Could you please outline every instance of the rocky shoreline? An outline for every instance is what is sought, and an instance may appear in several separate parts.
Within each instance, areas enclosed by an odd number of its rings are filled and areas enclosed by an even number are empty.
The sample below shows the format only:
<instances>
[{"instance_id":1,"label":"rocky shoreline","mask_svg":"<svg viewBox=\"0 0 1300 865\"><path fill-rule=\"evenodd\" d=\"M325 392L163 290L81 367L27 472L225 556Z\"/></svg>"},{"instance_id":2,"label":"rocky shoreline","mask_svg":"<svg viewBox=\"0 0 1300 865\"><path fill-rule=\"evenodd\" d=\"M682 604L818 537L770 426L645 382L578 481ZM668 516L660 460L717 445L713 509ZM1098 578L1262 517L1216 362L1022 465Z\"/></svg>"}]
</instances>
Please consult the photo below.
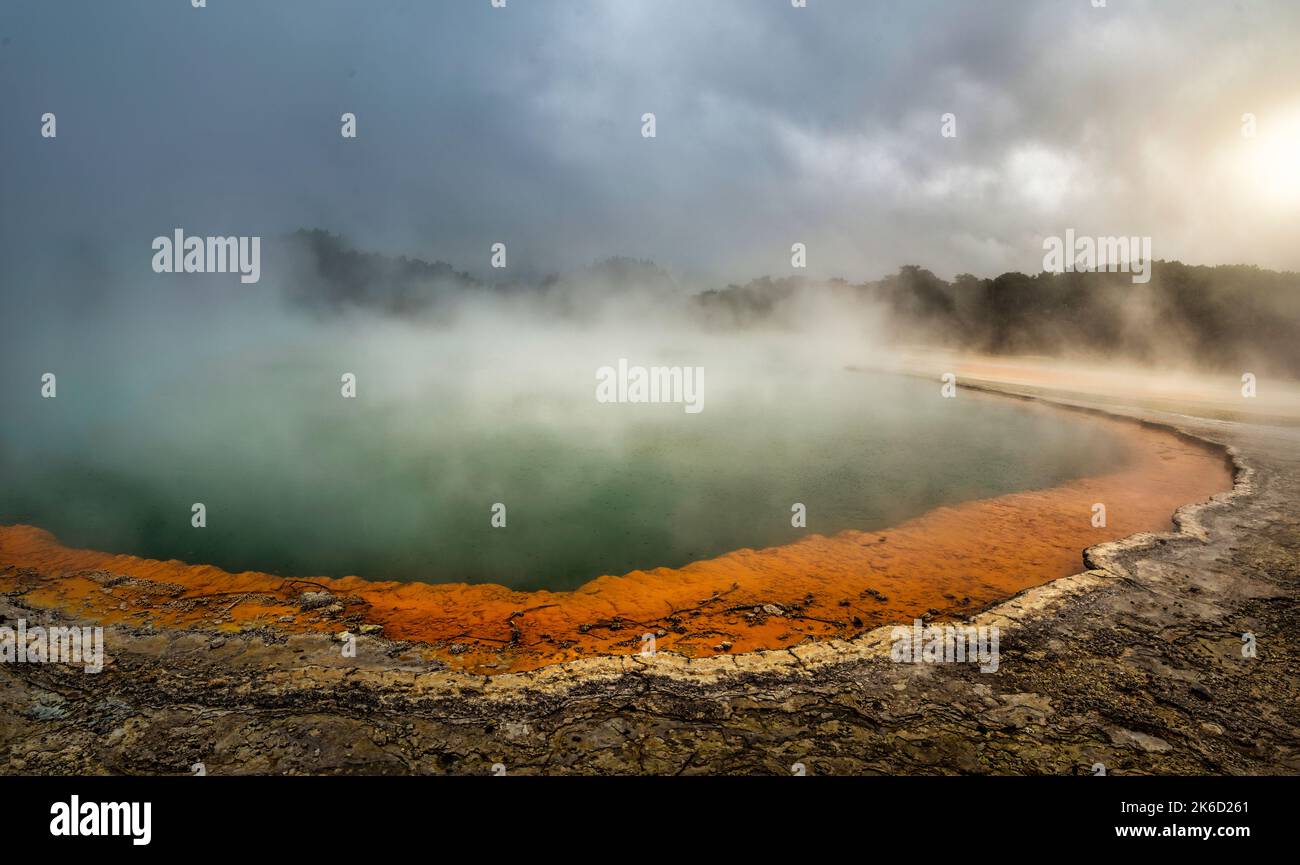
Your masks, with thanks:
<instances>
[{"instance_id":1,"label":"rocky shoreline","mask_svg":"<svg viewBox=\"0 0 1300 865\"><path fill-rule=\"evenodd\" d=\"M593 658L489 677L447 669L410 646L370 634L358 635L356 657L344 657L336 640L326 635L111 627L105 671L91 676L61 665L0 665L0 771L13 774L190 774L199 763L207 774L506 774L615 773L692 774L1098 773L1264 774L1300 772L1300 605L1300 428L1236 424L1107 405L1105 412L1163 426L1228 449L1236 469L1233 491L1178 511L1175 534L1142 534L1087 550L1087 571L1028 590L971 618L971 623L1001 628L1000 669L987 675L971 664L903 664L890 661L889 626L850 641L826 640L781 650L692 659L670 654ZM53 610L33 607L17 589L0 596L0 622L73 623ZM1244 634L1253 635L1256 657L1242 657ZM1096 410L1084 399L1057 400L1063 404Z\"/></svg>"}]
</instances>

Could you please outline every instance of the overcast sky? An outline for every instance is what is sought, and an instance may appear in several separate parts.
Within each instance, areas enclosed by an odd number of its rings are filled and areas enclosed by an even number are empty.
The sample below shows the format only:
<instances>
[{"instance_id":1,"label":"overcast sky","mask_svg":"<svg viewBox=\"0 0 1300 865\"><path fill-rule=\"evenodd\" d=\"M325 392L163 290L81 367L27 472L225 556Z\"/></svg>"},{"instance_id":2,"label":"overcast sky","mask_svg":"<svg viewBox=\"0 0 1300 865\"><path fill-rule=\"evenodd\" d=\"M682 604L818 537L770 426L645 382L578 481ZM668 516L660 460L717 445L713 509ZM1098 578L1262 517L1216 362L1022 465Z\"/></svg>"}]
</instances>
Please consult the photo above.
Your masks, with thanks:
<instances>
[{"instance_id":1,"label":"overcast sky","mask_svg":"<svg viewBox=\"0 0 1300 865\"><path fill-rule=\"evenodd\" d=\"M1300 4L1294 0L1110 0L1106 9L1081 0L812 0L801 10L784 0L519 0L497 10L486 0L212 0L201 10L184 0L5 0L0 6L0 250L21 273L38 274L49 257L67 253L149 263L151 239L181 226L193 234L274 234L306 226L340 231L362 247L442 259L485 274L491 243L504 240L516 275L542 274L621 254L653 259L686 277L733 280L789 272L790 243L806 242L814 275L874 278L911 262L944 275L1041 269L1043 236L1064 233L1150 235L1155 257L1300 269ZM358 138L339 136L341 113L357 114ZM57 139L39 135L44 112L57 115ZM657 139L641 137L641 115L657 115ZM957 137L939 134L945 111L957 115ZM1242 114L1257 115L1256 138L1242 136Z\"/></svg>"}]
</instances>

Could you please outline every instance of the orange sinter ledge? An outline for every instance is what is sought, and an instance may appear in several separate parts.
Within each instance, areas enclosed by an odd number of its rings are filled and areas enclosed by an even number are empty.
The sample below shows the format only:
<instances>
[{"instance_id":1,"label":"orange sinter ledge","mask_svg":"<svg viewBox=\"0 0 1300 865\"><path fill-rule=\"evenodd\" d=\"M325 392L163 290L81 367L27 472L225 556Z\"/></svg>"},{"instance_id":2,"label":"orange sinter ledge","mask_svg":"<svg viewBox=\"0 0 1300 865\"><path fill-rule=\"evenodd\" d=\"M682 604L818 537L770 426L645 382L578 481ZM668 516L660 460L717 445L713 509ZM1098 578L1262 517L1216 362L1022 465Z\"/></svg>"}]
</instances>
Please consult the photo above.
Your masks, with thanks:
<instances>
[{"instance_id":1,"label":"orange sinter ledge","mask_svg":"<svg viewBox=\"0 0 1300 865\"><path fill-rule=\"evenodd\" d=\"M1074 480L1058 486L942 507L880 532L846 531L761 550L742 549L684 566L599 577L571 592L515 591L498 585L368 581L356 577L291 579L255 572L229 573L216 567L67 548L46 530L24 525L0 527L0 590L22 592L25 603L109 624L239 631L265 627L289 632L370 633L419 644L415 649L458 669L485 674L527 670L582 657L638 654L645 634L655 634L656 649L692 657L789 647L811 639L846 638L887 623L909 624L917 617L959 618L1024 589L1081 571L1084 548L1144 531L1169 531L1174 510L1231 488L1231 471L1222 453L1163 430L1082 414L1077 422L1104 424L1127 445L1131 459L1114 473ZM1106 504L1106 526L1093 527L1093 503Z\"/></svg>"}]
</instances>

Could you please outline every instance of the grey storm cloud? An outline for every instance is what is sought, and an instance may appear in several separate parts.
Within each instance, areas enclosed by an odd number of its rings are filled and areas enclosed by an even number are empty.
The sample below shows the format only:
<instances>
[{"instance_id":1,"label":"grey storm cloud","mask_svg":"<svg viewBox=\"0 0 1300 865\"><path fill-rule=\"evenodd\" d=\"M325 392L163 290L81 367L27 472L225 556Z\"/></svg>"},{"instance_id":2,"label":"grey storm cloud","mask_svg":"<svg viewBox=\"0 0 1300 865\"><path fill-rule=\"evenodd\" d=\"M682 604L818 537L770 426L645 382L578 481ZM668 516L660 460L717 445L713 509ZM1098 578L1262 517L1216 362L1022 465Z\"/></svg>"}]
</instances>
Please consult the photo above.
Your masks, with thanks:
<instances>
[{"instance_id":1,"label":"grey storm cloud","mask_svg":"<svg viewBox=\"0 0 1300 865\"><path fill-rule=\"evenodd\" d=\"M1300 3L1112 0L1102 9L1087 0L813 1L800 10L781 0L512 0L501 10L484 0L385 2L213 0L197 11L186 0L101 2L10 0L0 10L0 164L3 172L0 249L38 275L44 249L114 257L180 225L196 233L274 234L310 226L340 232L362 247L446 260L473 273L485 272L490 244L507 241L516 272L537 276L612 255L640 256L703 279L739 279L787 270L790 243L807 242L813 274L866 279L914 262L944 274L1039 268L1042 237L1073 227L1082 233L1151 235L1158 258L1300 267L1292 233L1300 186L1285 159L1299 143ZM361 134L349 142L337 134L342 112L356 113ZM47 110L58 115L58 139L41 139L38 118ZM1258 115L1260 140L1239 135L1244 113ZM658 138L641 138L641 115L656 113ZM957 115L957 138L940 136L942 114Z\"/></svg>"}]
</instances>

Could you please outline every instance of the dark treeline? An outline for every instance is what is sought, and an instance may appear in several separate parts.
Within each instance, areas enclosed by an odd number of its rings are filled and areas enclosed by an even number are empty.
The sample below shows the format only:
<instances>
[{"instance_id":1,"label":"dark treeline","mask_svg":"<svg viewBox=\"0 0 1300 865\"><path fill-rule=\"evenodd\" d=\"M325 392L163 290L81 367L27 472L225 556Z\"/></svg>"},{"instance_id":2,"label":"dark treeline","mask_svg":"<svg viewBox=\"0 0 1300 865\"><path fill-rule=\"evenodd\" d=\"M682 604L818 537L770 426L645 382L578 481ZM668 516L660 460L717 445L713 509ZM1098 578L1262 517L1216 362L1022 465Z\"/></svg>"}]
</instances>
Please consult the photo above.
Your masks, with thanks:
<instances>
[{"instance_id":1,"label":"dark treeline","mask_svg":"<svg viewBox=\"0 0 1300 865\"><path fill-rule=\"evenodd\" d=\"M1155 261L1150 282L1136 285L1128 273L1086 272L1025 274L1012 271L990 279L961 274L949 282L918 266L908 266L881 280L859 284L836 281L821 287L796 278L777 280L764 278L723 290L703 292L697 299L703 313L715 327L778 324L791 314L790 305L809 293L828 292L839 302L857 301L865 311L878 311L897 340L998 354L1102 356L1150 364L1165 364L1234 372L1255 368L1300 377L1300 273L1271 271L1252 266L1191 266L1176 262Z\"/></svg>"},{"instance_id":2,"label":"dark treeline","mask_svg":"<svg viewBox=\"0 0 1300 865\"><path fill-rule=\"evenodd\" d=\"M269 272L278 277L290 302L324 313L341 313L351 308L365 309L392 315L420 314L435 306L439 300L458 293L483 288L482 284L467 274L458 272L449 264L359 251L349 248L339 236L318 229L297 231L283 240L283 257L275 258Z\"/></svg>"},{"instance_id":3,"label":"dark treeline","mask_svg":"<svg viewBox=\"0 0 1300 865\"><path fill-rule=\"evenodd\" d=\"M337 235L319 229L300 230L283 239L282 253L268 271L277 276L290 302L329 315L356 309L391 315L413 317L444 312L454 302L492 295L499 297L524 296L557 315L581 317L593 303L607 298L610 286L637 286L640 290L662 294L675 293L676 285L670 275L652 262L624 257L604 259L574 274L551 275L533 283L506 281L486 283L443 262L357 251Z\"/></svg>"},{"instance_id":4,"label":"dark treeline","mask_svg":"<svg viewBox=\"0 0 1300 865\"><path fill-rule=\"evenodd\" d=\"M1212 267L1153 261L1150 282L1136 285L1128 273L1089 272L1024 274L1012 271L990 279L963 273L950 282L911 264L880 280L861 283L766 277L689 297L666 272L648 260L609 258L577 273L531 282L485 283L444 263L355 251L336 235L315 230L288 236L284 288L291 302L328 314L355 308L404 317L436 313L452 300L525 297L557 315L580 317L595 304L615 302L623 291L654 295L703 326L718 329L806 326L810 307L874 321L895 341L990 353L1089 356L1230 372L1264 371L1300 377L1300 274L1240 265Z\"/></svg>"}]
</instances>

